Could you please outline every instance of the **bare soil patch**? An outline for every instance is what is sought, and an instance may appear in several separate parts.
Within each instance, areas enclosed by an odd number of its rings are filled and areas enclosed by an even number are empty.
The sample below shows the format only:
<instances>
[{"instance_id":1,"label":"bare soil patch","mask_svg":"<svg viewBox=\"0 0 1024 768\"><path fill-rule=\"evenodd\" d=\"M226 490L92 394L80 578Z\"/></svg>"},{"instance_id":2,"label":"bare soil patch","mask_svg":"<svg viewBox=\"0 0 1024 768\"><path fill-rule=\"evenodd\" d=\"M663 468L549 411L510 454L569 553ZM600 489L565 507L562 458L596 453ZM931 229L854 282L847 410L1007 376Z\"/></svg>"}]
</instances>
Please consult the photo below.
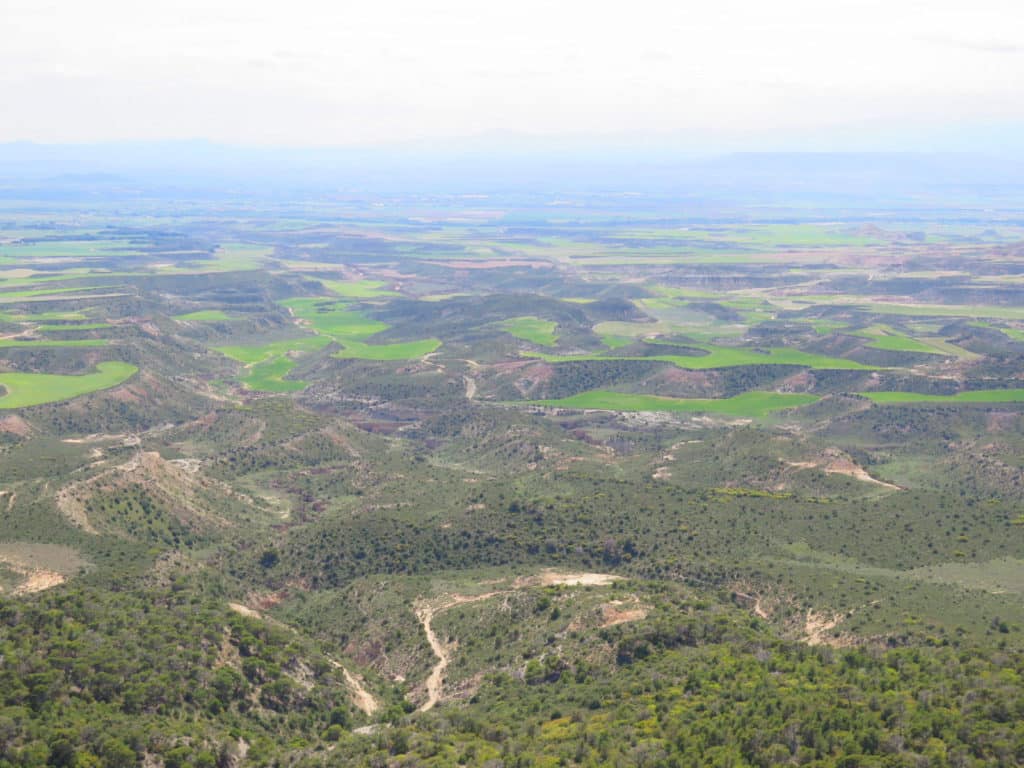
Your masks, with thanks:
<instances>
[{"instance_id":1,"label":"bare soil patch","mask_svg":"<svg viewBox=\"0 0 1024 768\"><path fill-rule=\"evenodd\" d=\"M798 469L808 469L815 468L820 469L827 474L839 474L855 478L860 481L870 483L894 490L904 490L902 487L874 478L865 470L854 462L847 454L836 448L828 448L823 451L821 455L810 460L795 462L786 462L788 466Z\"/></svg>"},{"instance_id":2,"label":"bare soil patch","mask_svg":"<svg viewBox=\"0 0 1024 768\"><path fill-rule=\"evenodd\" d=\"M425 682L426 699L416 711L423 712L430 710L443 699L444 674L458 645L456 640L448 639L443 643L433 630L432 622L436 615L458 605L482 601L528 587L564 585L569 586L606 586L621 578L611 574L589 573L565 573L548 570L535 575L518 577L512 581L510 589L496 590L473 595L447 594L433 600L419 599L414 606L414 611L423 628L429 644L437 660ZM640 608L623 610L614 616L627 617L613 623L639 620L646 616L646 608L641 617L637 612ZM501 584L505 580L493 580L486 584ZM609 606L612 610L619 610L612 602Z\"/></svg>"},{"instance_id":3,"label":"bare soil patch","mask_svg":"<svg viewBox=\"0 0 1024 768\"><path fill-rule=\"evenodd\" d=\"M4 433L13 434L20 437L26 437L30 435L32 431L31 426L23 417L13 414L0 418L0 432Z\"/></svg>"},{"instance_id":4,"label":"bare soil patch","mask_svg":"<svg viewBox=\"0 0 1024 768\"><path fill-rule=\"evenodd\" d=\"M262 613L245 605L234 602L229 602L228 604L229 608L239 614L249 618L262 619L263 617Z\"/></svg>"},{"instance_id":5,"label":"bare soil patch","mask_svg":"<svg viewBox=\"0 0 1024 768\"><path fill-rule=\"evenodd\" d=\"M224 527L230 525L227 521L209 510L209 503L201 496L209 493L256 502L250 498L238 493L222 482L199 474L199 464L193 460L167 461L158 452L139 452L128 462L105 470L88 479L71 483L59 490L56 495L57 508L73 523L88 533L99 534L94 522L89 520L85 505L90 497L98 493L110 493L133 484L141 485L183 524L204 527Z\"/></svg>"},{"instance_id":6,"label":"bare soil patch","mask_svg":"<svg viewBox=\"0 0 1024 768\"><path fill-rule=\"evenodd\" d=\"M553 571L543 571L540 575L525 577L519 577L513 583L513 588L521 588L540 585L545 586L561 585L572 586L607 586L624 577L610 574L579 572L575 573L565 573Z\"/></svg>"},{"instance_id":7,"label":"bare soil patch","mask_svg":"<svg viewBox=\"0 0 1024 768\"><path fill-rule=\"evenodd\" d=\"M350 690L352 704L367 715L372 715L379 709L380 705L373 695L366 689L361 679L339 664L346 682Z\"/></svg>"},{"instance_id":8,"label":"bare soil patch","mask_svg":"<svg viewBox=\"0 0 1024 768\"><path fill-rule=\"evenodd\" d=\"M617 600L601 606L602 619L601 628L611 627L620 624L643 620L648 615L648 609L636 603L629 605Z\"/></svg>"},{"instance_id":9,"label":"bare soil patch","mask_svg":"<svg viewBox=\"0 0 1024 768\"><path fill-rule=\"evenodd\" d=\"M72 548L59 545L24 542L9 542L0 544L0 562L22 579L11 591L14 596L35 593L60 585L87 566L87 562Z\"/></svg>"},{"instance_id":10,"label":"bare soil patch","mask_svg":"<svg viewBox=\"0 0 1024 768\"><path fill-rule=\"evenodd\" d=\"M802 638L808 645L828 645L834 647L845 647L853 644L853 639L847 636L836 636L831 632L845 619L841 613L818 613L809 608L804 619Z\"/></svg>"}]
</instances>

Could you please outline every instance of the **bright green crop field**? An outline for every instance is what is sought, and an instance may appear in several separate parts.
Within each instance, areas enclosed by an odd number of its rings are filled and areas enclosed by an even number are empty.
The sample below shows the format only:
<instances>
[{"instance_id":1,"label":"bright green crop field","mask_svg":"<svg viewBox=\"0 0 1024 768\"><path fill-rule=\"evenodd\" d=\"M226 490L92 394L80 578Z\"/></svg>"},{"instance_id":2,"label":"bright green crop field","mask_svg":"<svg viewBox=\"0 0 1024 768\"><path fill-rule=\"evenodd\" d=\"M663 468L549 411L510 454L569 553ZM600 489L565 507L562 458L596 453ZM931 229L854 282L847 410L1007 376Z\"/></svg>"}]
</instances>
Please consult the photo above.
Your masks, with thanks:
<instances>
[{"instance_id":1,"label":"bright green crop field","mask_svg":"<svg viewBox=\"0 0 1024 768\"><path fill-rule=\"evenodd\" d=\"M381 281L367 280L350 281L320 280L323 285L338 296L357 299L396 296L395 292L384 288L385 283Z\"/></svg>"},{"instance_id":2,"label":"bright green crop field","mask_svg":"<svg viewBox=\"0 0 1024 768\"><path fill-rule=\"evenodd\" d=\"M25 323L36 322L85 320L86 316L80 312L60 312L50 311L31 314L0 312L0 320L7 322Z\"/></svg>"},{"instance_id":3,"label":"bright green crop field","mask_svg":"<svg viewBox=\"0 0 1024 768\"><path fill-rule=\"evenodd\" d=\"M875 367L849 360L808 353L788 348L772 348L762 352L747 349L704 344L686 344L708 353L704 355L657 355L645 357L627 357L611 355L554 355L543 353L522 353L526 356L538 357L548 362L556 363L583 360L649 360L670 362L680 368L698 370L753 365L791 365L823 370L871 370Z\"/></svg>"},{"instance_id":4,"label":"bright green crop field","mask_svg":"<svg viewBox=\"0 0 1024 768\"><path fill-rule=\"evenodd\" d=\"M855 332L855 335L872 339L868 346L872 348L890 351L935 354L941 354L940 351L926 343L897 332L882 325Z\"/></svg>"},{"instance_id":5,"label":"bright green crop field","mask_svg":"<svg viewBox=\"0 0 1024 768\"><path fill-rule=\"evenodd\" d=\"M346 339L342 342L344 349L334 354L334 357L345 359L357 359L382 361L409 360L417 359L436 350L443 343L438 339L427 339L405 342L399 342L388 344L373 345L354 340Z\"/></svg>"},{"instance_id":6,"label":"bright green crop field","mask_svg":"<svg viewBox=\"0 0 1024 768\"><path fill-rule=\"evenodd\" d=\"M176 320L200 322L213 322L228 321L232 319L227 313L221 310L200 310L194 312L173 316Z\"/></svg>"},{"instance_id":7,"label":"bright green crop field","mask_svg":"<svg viewBox=\"0 0 1024 768\"><path fill-rule=\"evenodd\" d=\"M242 383L251 390L270 392L288 392L299 391L306 386L306 382L283 379L296 363L289 357L289 353L315 351L329 345L332 339L322 336L308 336L294 339L281 340L262 345L216 347L217 351L235 360L246 364L247 372L241 379Z\"/></svg>"},{"instance_id":8,"label":"bright green crop field","mask_svg":"<svg viewBox=\"0 0 1024 768\"><path fill-rule=\"evenodd\" d=\"M1024 389L1005 389L1003 390L978 390L963 392L953 395L929 395L910 392L869 392L861 394L878 404L937 403L962 404L967 403L1001 403L1024 402Z\"/></svg>"},{"instance_id":9,"label":"bright green crop field","mask_svg":"<svg viewBox=\"0 0 1024 768\"><path fill-rule=\"evenodd\" d=\"M771 392L748 392L729 398L715 399L693 398L674 398L650 395L621 393L599 390L594 390L558 400L543 400L530 403L563 408L627 411L707 412L741 417L760 418L778 410L806 405L818 401L818 396L803 394L786 394Z\"/></svg>"},{"instance_id":10,"label":"bright green crop field","mask_svg":"<svg viewBox=\"0 0 1024 768\"><path fill-rule=\"evenodd\" d=\"M296 363L287 355L293 352L308 352L318 350L336 342L344 348L334 355L339 358L385 361L416 359L437 349L441 343L439 339L431 339L375 345L366 343L361 340L388 328L387 324L372 320L336 301L313 298L297 298L282 302L307 327L318 335L272 342L262 345L230 346L216 347L217 351L247 365L249 371L240 379L247 388L258 391L283 393L303 390L307 383L301 381L284 379Z\"/></svg>"},{"instance_id":11,"label":"bright green crop field","mask_svg":"<svg viewBox=\"0 0 1024 768\"><path fill-rule=\"evenodd\" d=\"M66 400L88 393L113 387L124 382L138 371L136 366L118 361L108 361L97 364L95 373L80 375L34 374L28 373L0 373L0 385L6 390L6 394L0 398L0 409L19 408Z\"/></svg>"},{"instance_id":12,"label":"bright green crop field","mask_svg":"<svg viewBox=\"0 0 1024 768\"><path fill-rule=\"evenodd\" d=\"M230 346L223 346L214 348L219 352L237 361L250 365L266 361L273 357L287 354L292 351L310 351L320 349L330 344L332 340L324 337L309 336L272 342L262 345Z\"/></svg>"},{"instance_id":13,"label":"bright green crop field","mask_svg":"<svg viewBox=\"0 0 1024 768\"><path fill-rule=\"evenodd\" d=\"M541 346L555 346L558 338L555 332L557 325L554 321L547 321L534 316L525 316L507 319L499 324L503 330L516 337Z\"/></svg>"},{"instance_id":14,"label":"bright green crop field","mask_svg":"<svg viewBox=\"0 0 1024 768\"><path fill-rule=\"evenodd\" d=\"M358 311L348 309L345 304L316 298L299 298L280 302L317 333L341 344L344 348L334 356L345 359L361 359L382 361L416 359L437 349L441 343L437 338L377 345L365 343L365 339L390 327L385 323L367 318Z\"/></svg>"},{"instance_id":15,"label":"bright green crop field","mask_svg":"<svg viewBox=\"0 0 1024 768\"><path fill-rule=\"evenodd\" d=\"M634 339L629 337L621 336L613 334L605 334L601 336L601 340L604 345L610 349L614 350L633 343Z\"/></svg>"},{"instance_id":16,"label":"bright green crop field","mask_svg":"<svg viewBox=\"0 0 1024 768\"><path fill-rule=\"evenodd\" d=\"M178 264L159 266L158 271L162 274L206 274L222 272L258 270L264 268L266 258L272 254L273 249L263 246L240 243L223 243L214 252L211 257Z\"/></svg>"},{"instance_id":17,"label":"bright green crop field","mask_svg":"<svg viewBox=\"0 0 1024 768\"><path fill-rule=\"evenodd\" d=\"M97 347L109 345L110 341L103 339L48 340L40 340L36 339L30 340L0 339L0 348L10 348L27 347L31 348L60 347Z\"/></svg>"},{"instance_id":18,"label":"bright green crop field","mask_svg":"<svg viewBox=\"0 0 1024 768\"><path fill-rule=\"evenodd\" d=\"M1002 327L997 329L1012 339L1018 341L1024 341L1024 332L1018 329Z\"/></svg>"},{"instance_id":19,"label":"bright green crop field","mask_svg":"<svg viewBox=\"0 0 1024 768\"><path fill-rule=\"evenodd\" d=\"M111 323L99 322L94 323L43 324L35 329L40 332L85 331L103 329L111 327Z\"/></svg>"},{"instance_id":20,"label":"bright green crop field","mask_svg":"<svg viewBox=\"0 0 1024 768\"><path fill-rule=\"evenodd\" d=\"M37 289L11 290L0 292L0 302L5 303L17 303L22 300L29 299L37 299L40 297L47 297L57 294L62 294L61 298L79 298L66 296L63 294L70 294L85 293L96 290L102 286L77 286L75 287L57 287Z\"/></svg>"},{"instance_id":21,"label":"bright green crop field","mask_svg":"<svg viewBox=\"0 0 1024 768\"><path fill-rule=\"evenodd\" d=\"M335 301L313 298L296 298L279 303L290 309L294 315L306 323L315 332L339 341L346 339L361 339L388 329L387 324L369 319L357 311L347 309L346 305Z\"/></svg>"},{"instance_id":22,"label":"bright green crop field","mask_svg":"<svg viewBox=\"0 0 1024 768\"><path fill-rule=\"evenodd\" d=\"M241 379L245 386L255 391L282 393L300 391L305 388L307 382L296 380L287 380L283 378L291 371L295 364L288 356L280 355L251 366L247 375Z\"/></svg>"}]
</instances>

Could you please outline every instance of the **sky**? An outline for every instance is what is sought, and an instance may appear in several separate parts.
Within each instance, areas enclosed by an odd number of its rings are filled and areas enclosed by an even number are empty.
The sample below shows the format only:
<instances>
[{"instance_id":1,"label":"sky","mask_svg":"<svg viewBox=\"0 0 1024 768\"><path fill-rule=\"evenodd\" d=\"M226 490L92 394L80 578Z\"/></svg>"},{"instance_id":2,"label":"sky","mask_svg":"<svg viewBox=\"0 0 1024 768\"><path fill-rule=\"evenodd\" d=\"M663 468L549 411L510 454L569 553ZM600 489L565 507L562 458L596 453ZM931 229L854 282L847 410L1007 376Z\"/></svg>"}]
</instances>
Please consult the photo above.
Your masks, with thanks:
<instances>
[{"instance_id":1,"label":"sky","mask_svg":"<svg viewBox=\"0 0 1024 768\"><path fill-rule=\"evenodd\" d=\"M0 0L0 140L53 143L200 138L222 143L295 146L356 146L487 139L611 142L692 150L987 150L1024 145L1024 3L1019 0L584 0L274 0Z\"/></svg>"}]
</instances>

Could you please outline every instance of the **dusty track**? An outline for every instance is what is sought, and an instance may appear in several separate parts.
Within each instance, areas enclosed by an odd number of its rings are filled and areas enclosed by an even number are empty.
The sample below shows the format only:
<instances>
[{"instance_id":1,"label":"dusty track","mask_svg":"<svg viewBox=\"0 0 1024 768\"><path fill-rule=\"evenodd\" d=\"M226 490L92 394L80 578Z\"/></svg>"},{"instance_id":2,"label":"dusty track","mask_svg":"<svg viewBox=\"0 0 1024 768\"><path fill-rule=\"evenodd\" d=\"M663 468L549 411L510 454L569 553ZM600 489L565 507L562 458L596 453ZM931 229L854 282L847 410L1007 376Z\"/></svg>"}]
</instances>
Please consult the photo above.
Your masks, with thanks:
<instances>
[{"instance_id":1,"label":"dusty track","mask_svg":"<svg viewBox=\"0 0 1024 768\"><path fill-rule=\"evenodd\" d=\"M341 669L346 682L350 689L352 703L366 715L373 715L379 708L379 703L373 696L364 686L361 680L347 669L338 663L332 660L331 663Z\"/></svg>"},{"instance_id":2,"label":"dusty track","mask_svg":"<svg viewBox=\"0 0 1024 768\"><path fill-rule=\"evenodd\" d=\"M458 605L480 601L503 594L507 594L509 590L470 596L462 595L451 595L438 605L432 605L426 602L419 602L415 608L416 615L422 625L431 649L438 660L425 682L427 699L416 711L423 712L430 710L440 701L443 690L444 672L451 660L451 655L456 643L442 643L432 628L432 620L436 614Z\"/></svg>"},{"instance_id":3,"label":"dusty track","mask_svg":"<svg viewBox=\"0 0 1024 768\"><path fill-rule=\"evenodd\" d=\"M420 599L414 606L415 613L423 628L429 645L437 660L425 682L427 698L417 711L426 712L439 703L443 693L444 673L452 658L452 653L457 646L457 641L442 642L433 630L432 621L436 615L458 605L476 602L511 593L517 590L535 586L567 585L572 586L606 586L621 577L609 574L587 573L561 573L546 571L538 575L516 578L508 589L492 591L476 595L449 594L436 601L430 602ZM623 621L636 620L632 615Z\"/></svg>"},{"instance_id":4,"label":"dusty track","mask_svg":"<svg viewBox=\"0 0 1024 768\"><path fill-rule=\"evenodd\" d=\"M376 699L366 688L360 678L352 673L337 660L327 657L328 662L336 669L341 670L346 684L349 689L351 703L367 715L372 715L380 709L380 704ZM267 616L255 609L240 603L228 602L229 608L239 614L254 619L266 620L296 632L294 628L280 622Z\"/></svg>"}]
</instances>

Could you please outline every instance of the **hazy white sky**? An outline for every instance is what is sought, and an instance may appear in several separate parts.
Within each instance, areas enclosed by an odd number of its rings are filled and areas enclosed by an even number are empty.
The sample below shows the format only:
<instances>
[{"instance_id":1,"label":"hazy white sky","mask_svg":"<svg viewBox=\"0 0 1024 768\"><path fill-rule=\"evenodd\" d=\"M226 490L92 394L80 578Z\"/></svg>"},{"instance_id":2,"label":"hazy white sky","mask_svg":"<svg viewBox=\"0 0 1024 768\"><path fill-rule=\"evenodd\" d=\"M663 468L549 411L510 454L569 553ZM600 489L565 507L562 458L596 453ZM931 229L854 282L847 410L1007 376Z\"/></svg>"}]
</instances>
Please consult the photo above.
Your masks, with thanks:
<instances>
[{"instance_id":1,"label":"hazy white sky","mask_svg":"<svg viewBox=\"0 0 1024 768\"><path fill-rule=\"evenodd\" d=\"M0 0L0 141L23 139L46 142L134 139L205 138L226 142L341 145L501 134L643 138L711 148L722 146L843 148L908 141L962 143L1024 122L1024 2L1020 0L552 0L278 0Z\"/></svg>"}]
</instances>

